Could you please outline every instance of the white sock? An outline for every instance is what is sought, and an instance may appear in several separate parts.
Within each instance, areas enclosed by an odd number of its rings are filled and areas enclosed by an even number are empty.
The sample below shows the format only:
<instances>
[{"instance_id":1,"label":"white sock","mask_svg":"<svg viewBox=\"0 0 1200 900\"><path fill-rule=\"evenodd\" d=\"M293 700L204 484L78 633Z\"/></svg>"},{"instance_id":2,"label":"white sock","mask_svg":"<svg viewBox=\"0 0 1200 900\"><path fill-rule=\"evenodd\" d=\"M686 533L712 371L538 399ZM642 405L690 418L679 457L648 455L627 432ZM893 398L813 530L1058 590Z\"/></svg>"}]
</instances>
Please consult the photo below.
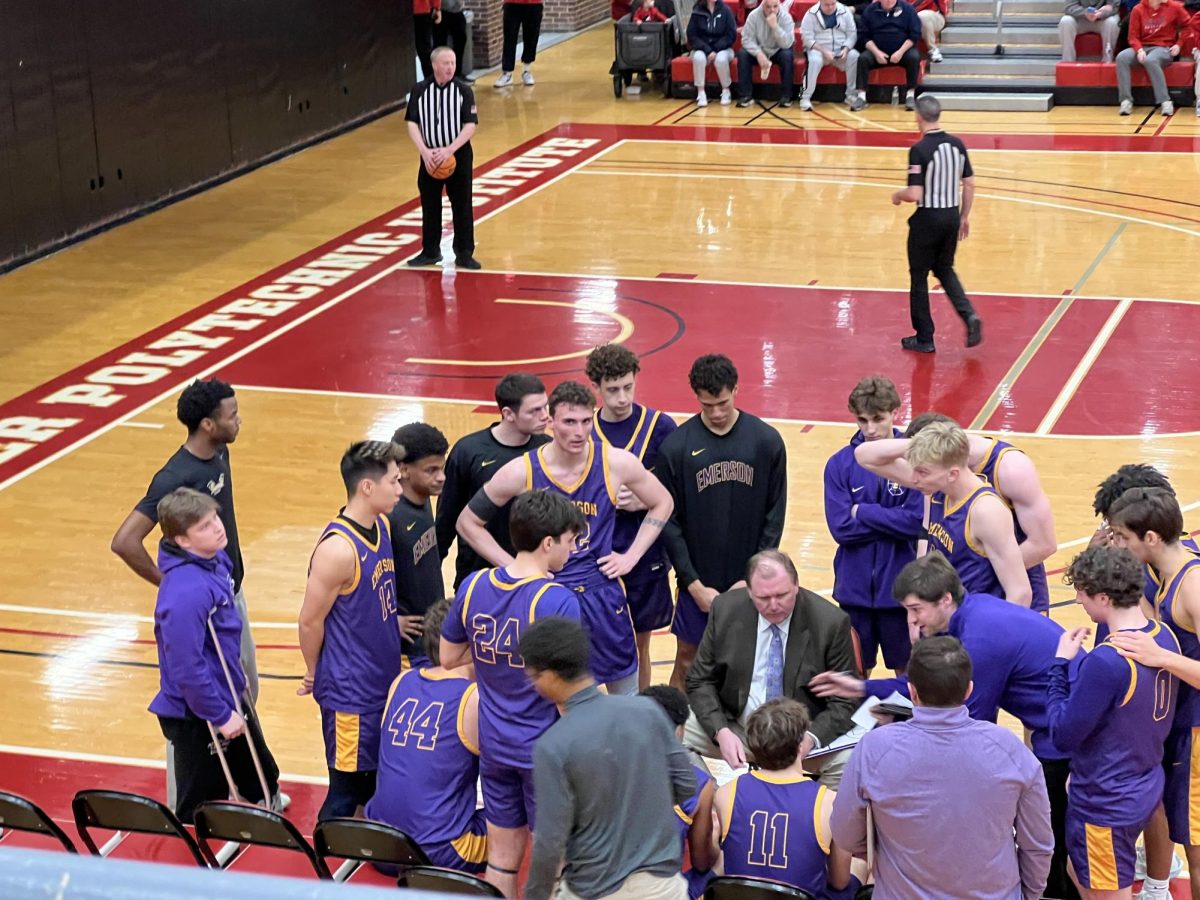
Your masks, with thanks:
<instances>
[{"instance_id":1,"label":"white sock","mask_svg":"<svg viewBox=\"0 0 1200 900\"><path fill-rule=\"evenodd\" d=\"M1146 877L1143 883L1141 894L1143 900L1170 900L1169 885L1169 880L1160 880Z\"/></svg>"}]
</instances>

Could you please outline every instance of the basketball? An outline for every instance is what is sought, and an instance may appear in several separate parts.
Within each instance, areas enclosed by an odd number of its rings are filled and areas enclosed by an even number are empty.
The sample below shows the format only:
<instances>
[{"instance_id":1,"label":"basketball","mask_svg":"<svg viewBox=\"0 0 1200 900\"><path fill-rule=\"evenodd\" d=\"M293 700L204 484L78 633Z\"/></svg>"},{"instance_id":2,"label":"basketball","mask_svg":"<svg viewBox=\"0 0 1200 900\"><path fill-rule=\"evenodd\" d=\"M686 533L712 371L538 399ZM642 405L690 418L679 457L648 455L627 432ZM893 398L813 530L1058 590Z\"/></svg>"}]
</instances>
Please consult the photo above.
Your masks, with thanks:
<instances>
[{"instance_id":1,"label":"basketball","mask_svg":"<svg viewBox=\"0 0 1200 900\"><path fill-rule=\"evenodd\" d=\"M427 170L432 177L439 180L446 180L453 174L456 168L456 158L452 155L444 160L441 164L435 167L431 168L427 166Z\"/></svg>"}]
</instances>

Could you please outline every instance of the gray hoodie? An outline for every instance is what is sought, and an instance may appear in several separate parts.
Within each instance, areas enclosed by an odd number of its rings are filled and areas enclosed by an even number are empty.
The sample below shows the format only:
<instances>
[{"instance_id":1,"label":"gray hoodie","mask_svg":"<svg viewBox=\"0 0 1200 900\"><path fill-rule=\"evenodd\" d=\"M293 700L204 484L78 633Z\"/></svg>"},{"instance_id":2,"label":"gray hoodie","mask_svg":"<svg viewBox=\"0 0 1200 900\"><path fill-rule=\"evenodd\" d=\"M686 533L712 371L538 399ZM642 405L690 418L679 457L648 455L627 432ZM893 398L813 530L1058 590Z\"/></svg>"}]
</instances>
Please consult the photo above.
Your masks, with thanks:
<instances>
[{"instance_id":1,"label":"gray hoodie","mask_svg":"<svg viewBox=\"0 0 1200 900\"><path fill-rule=\"evenodd\" d=\"M773 57L778 50L791 48L795 42L794 23L789 13L781 5L777 13L777 29L772 29L768 24L761 5L750 12L746 19L741 33L743 49L754 56L761 50L768 58Z\"/></svg>"},{"instance_id":2,"label":"gray hoodie","mask_svg":"<svg viewBox=\"0 0 1200 900\"><path fill-rule=\"evenodd\" d=\"M806 51L819 45L836 56L847 48L854 49L857 39L857 31L853 14L849 8L839 2L835 7L836 23L834 28L827 28L819 3L806 11L802 18L800 26L801 36Z\"/></svg>"}]
</instances>

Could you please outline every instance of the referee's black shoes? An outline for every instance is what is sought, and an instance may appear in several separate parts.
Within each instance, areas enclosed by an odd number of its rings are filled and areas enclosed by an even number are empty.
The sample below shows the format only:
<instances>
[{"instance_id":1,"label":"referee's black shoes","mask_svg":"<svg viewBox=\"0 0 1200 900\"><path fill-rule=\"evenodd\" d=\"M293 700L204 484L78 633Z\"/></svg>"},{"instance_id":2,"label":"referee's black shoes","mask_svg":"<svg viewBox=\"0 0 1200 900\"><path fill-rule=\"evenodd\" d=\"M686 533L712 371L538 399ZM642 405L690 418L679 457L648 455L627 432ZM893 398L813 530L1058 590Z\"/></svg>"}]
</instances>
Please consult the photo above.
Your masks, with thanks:
<instances>
[{"instance_id":1,"label":"referee's black shoes","mask_svg":"<svg viewBox=\"0 0 1200 900\"><path fill-rule=\"evenodd\" d=\"M979 345L982 340L982 320L977 316L973 316L966 320L967 333L966 336L966 347L970 348Z\"/></svg>"},{"instance_id":2,"label":"referee's black shoes","mask_svg":"<svg viewBox=\"0 0 1200 900\"><path fill-rule=\"evenodd\" d=\"M922 341L915 335L901 338L901 346L905 350L921 353L934 353L936 349L935 345L933 341Z\"/></svg>"},{"instance_id":3,"label":"referee's black shoes","mask_svg":"<svg viewBox=\"0 0 1200 900\"><path fill-rule=\"evenodd\" d=\"M406 261L409 267L419 267L433 265L442 261L441 255L429 255L422 253Z\"/></svg>"},{"instance_id":4,"label":"referee's black shoes","mask_svg":"<svg viewBox=\"0 0 1200 900\"><path fill-rule=\"evenodd\" d=\"M460 269L477 270L482 269L482 264L472 257L457 257L455 261L455 266Z\"/></svg>"}]
</instances>

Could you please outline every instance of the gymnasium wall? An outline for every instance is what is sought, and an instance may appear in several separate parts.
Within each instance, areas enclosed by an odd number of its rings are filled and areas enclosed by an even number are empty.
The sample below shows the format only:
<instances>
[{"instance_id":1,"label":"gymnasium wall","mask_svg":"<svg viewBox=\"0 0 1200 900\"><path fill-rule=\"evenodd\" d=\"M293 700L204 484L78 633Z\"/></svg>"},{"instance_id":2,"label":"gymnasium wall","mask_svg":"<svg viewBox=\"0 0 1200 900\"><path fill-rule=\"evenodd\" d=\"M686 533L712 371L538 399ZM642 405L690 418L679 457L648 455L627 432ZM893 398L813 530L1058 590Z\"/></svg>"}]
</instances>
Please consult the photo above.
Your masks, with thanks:
<instances>
[{"instance_id":1,"label":"gymnasium wall","mask_svg":"<svg viewBox=\"0 0 1200 900\"><path fill-rule=\"evenodd\" d=\"M415 80L410 0L38 0L37 4L0 0L0 271L70 240L219 178L230 175L401 103Z\"/></svg>"}]
</instances>

